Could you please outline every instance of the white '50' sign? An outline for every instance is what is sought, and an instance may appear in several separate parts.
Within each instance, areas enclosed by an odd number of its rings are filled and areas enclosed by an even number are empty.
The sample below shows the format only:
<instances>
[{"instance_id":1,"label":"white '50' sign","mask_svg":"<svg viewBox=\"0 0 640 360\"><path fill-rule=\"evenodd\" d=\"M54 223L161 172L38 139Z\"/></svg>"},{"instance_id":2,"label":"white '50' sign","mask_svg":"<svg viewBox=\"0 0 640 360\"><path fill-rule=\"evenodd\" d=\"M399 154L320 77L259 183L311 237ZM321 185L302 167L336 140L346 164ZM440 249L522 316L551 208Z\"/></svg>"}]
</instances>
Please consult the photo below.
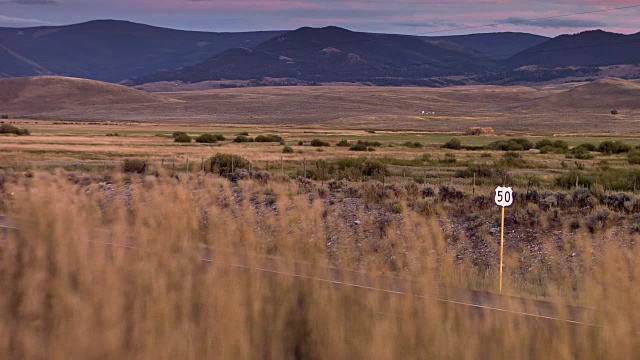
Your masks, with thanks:
<instances>
[{"instance_id":1,"label":"white '50' sign","mask_svg":"<svg viewBox=\"0 0 640 360\"><path fill-rule=\"evenodd\" d=\"M495 202L498 206L507 207L513 204L513 192L512 188L508 187L497 187L496 191L495 192Z\"/></svg>"}]
</instances>

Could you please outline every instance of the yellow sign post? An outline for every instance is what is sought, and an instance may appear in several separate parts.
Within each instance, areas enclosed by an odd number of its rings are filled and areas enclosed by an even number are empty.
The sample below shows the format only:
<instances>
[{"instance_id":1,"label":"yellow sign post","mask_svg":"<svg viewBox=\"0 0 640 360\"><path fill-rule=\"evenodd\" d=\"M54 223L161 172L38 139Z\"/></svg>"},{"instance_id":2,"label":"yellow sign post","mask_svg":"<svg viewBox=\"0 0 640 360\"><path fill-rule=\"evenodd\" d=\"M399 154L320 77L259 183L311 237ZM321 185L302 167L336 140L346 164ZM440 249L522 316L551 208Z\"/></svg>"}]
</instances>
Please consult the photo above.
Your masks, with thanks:
<instances>
[{"instance_id":1,"label":"yellow sign post","mask_svg":"<svg viewBox=\"0 0 640 360\"><path fill-rule=\"evenodd\" d=\"M498 187L495 192L495 201L497 205L502 207L501 212L502 213L501 220L501 229L500 252L500 258L499 281L499 290L502 294L503 272L503 266L504 244L504 234L505 212L505 207L512 205L513 201L513 192L512 188L506 187Z\"/></svg>"}]
</instances>

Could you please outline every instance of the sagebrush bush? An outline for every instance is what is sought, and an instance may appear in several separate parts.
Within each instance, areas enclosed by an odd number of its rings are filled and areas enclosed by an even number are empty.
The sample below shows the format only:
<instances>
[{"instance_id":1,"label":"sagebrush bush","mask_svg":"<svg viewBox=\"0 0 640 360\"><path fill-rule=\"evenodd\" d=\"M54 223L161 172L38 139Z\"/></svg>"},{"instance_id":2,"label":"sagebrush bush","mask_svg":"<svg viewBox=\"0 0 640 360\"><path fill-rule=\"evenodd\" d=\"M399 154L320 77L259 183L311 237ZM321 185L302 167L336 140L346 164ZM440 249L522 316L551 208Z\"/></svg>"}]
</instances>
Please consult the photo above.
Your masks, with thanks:
<instances>
[{"instance_id":1,"label":"sagebrush bush","mask_svg":"<svg viewBox=\"0 0 640 360\"><path fill-rule=\"evenodd\" d=\"M14 126L10 124L0 124L0 134L14 134L20 136L25 136L30 135L30 131L27 129L21 129Z\"/></svg>"},{"instance_id":2,"label":"sagebrush bush","mask_svg":"<svg viewBox=\"0 0 640 360\"><path fill-rule=\"evenodd\" d=\"M142 159L125 159L123 162L122 166L123 172L128 173L145 173L147 168L147 161Z\"/></svg>"},{"instance_id":3,"label":"sagebrush bush","mask_svg":"<svg viewBox=\"0 0 640 360\"><path fill-rule=\"evenodd\" d=\"M174 141L178 143L191 143L192 139L191 136L190 136L186 134L181 134L176 137L175 137Z\"/></svg>"},{"instance_id":4,"label":"sagebrush bush","mask_svg":"<svg viewBox=\"0 0 640 360\"><path fill-rule=\"evenodd\" d=\"M462 149L461 141L459 139L453 138L442 145L442 148L448 149L452 149L457 150Z\"/></svg>"},{"instance_id":5,"label":"sagebrush bush","mask_svg":"<svg viewBox=\"0 0 640 360\"><path fill-rule=\"evenodd\" d=\"M235 143L243 143L254 142L254 138L250 138L245 135L239 135L235 137L233 141Z\"/></svg>"},{"instance_id":6,"label":"sagebrush bush","mask_svg":"<svg viewBox=\"0 0 640 360\"><path fill-rule=\"evenodd\" d=\"M600 152L604 154L609 155L625 153L629 152L632 148L630 146L618 140L614 141L605 141L600 144L597 149Z\"/></svg>"},{"instance_id":7,"label":"sagebrush bush","mask_svg":"<svg viewBox=\"0 0 640 360\"><path fill-rule=\"evenodd\" d=\"M218 141L218 137L212 134L203 134L198 137L197 137L195 141L198 143L207 143L211 144L219 142Z\"/></svg>"},{"instance_id":8,"label":"sagebrush bush","mask_svg":"<svg viewBox=\"0 0 640 360\"><path fill-rule=\"evenodd\" d=\"M222 176L226 176L231 173L233 167L233 173L241 169L244 169L248 167L250 163L247 159L237 155L220 153L214 156L208 160L208 164L205 164L205 168L211 172L215 172Z\"/></svg>"},{"instance_id":9,"label":"sagebrush bush","mask_svg":"<svg viewBox=\"0 0 640 360\"><path fill-rule=\"evenodd\" d=\"M313 139L311 142L311 146L316 147L329 147L330 145L328 142L320 140L321 139Z\"/></svg>"},{"instance_id":10,"label":"sagebrush bush","mask_svg":"<svg viewBox=\"0 0 640 360\"><path fill-rule=\"evenodd\" d=\"M290 146L284 146L282 150L283 153L288 154L294 153L294 149Z\"/></svg>"},{"instance_id":11,"label":"sagebrush bush","mask_svg":"<svg viewBox=\"0 0 640 360\"><path fill-rule=\"evenodd\" d=\"M265 135L260 135L256 136L254 140L255 142L264 143L268 143L275 142L280 143L284 141L284 140L281 136L272 134L267 134Z\"/></svg>"}]
</instances>

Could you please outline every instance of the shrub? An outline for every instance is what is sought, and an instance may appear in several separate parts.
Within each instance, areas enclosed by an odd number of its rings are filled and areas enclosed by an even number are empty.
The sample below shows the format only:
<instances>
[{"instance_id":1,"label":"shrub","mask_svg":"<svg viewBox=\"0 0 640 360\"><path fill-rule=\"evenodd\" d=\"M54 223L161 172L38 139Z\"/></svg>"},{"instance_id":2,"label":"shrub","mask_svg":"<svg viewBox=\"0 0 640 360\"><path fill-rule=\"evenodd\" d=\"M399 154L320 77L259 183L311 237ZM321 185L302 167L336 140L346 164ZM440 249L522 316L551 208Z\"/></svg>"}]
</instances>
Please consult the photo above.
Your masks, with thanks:
<instances>
[{"instance_id":1,"label":"shrub","mask_svg":"<svg viewBox=\"0 0 640 360\"><path fill-rule=\"evenodd\" d=\"M511 151L504 153L504 154L501 160L497 162L497 165L505 167L518 168L523 168L527 167L527 161L523 160L520 154L516 152Z\"/></svg>"},{"instance_id":2,"label":"shrub","mask_svg":"<svg viewBox=\"0 0 640 360\"><path fill-rule=\"evenodd\" d=\"M627 156L628 156L628 160L629 164L636 165L640 165L640 151L635 149L631 151L630 151Z\"/></svg>"},{"instance_id":3,"label":"shrub","mask_svg":"<svg viewBox=\"0 0 640 360\"><path fill-rule=\"evenodd\" d=\"M350 144L346 139L345 141L344 139L339 142L338 142L336 146L341 147L349 147L350 145Z\"/></svg>"},{"instance_id":4,"label":"shrub","mask_svg":"<svg viewBox=\"0 0 640 360\"><path fill-rule=\"evenodd\" d=\"M328 147L331 145L327 142L323 141L319 139L313 139L311 142L311 146L316 147Z\"/></svg>"},{"instance_id":5,"label":"shrub","mask_svg":"<svg viewBox=\"0 0 640 360\"><path fill-rule=\"evenodd\" d=\"M494 170L492 166L484 164L475 164L469 166L464 170L460 170L456 172L455 177L464 178L469 178L473 177L474 172L477 178L491 178L494 174Z\"/></svg>"},{"instance_id":6,"label":"shrub","mask_svg":"<svg viewBox=\"0 0 640 360\"><path fill-rule=\"evenodd\" d=\"M584 144L580 144L579 147L582 147L588 150L589 151L595 151L597 150L597 146L591 143L582 143Z\"/></svg>"},{"instance_id":7,"label":"shrub","mask_svg":"<svg viewBox=\"0 0 640 360\"><path fill-rule=\"evenodd\" d=\"M608 155L625 153L631 150L630 146L618 140L619 141L604 141L599 145L597 150L602 153Z\"/></svg>"},{"instance_id":8,"label":"shrub","mask_svg":"<svg viewBox=\"0 0 640 360\"><path fill-rule=\"evenodd\" d=\"M218 141L223 141L227 140L225 136L221 134L214 134L214 135Z\"/></svg>"},{"instance_id":9,"label":"shrub","mask_svg":"<svg viewBox=\"0 0 640 360\"><path fill-rule=\"evenodd\" d=\"M23 136L30 135L30 131L26 129L20 129L12 125L8 124L1 124L0 127L0 134L14 134L19 136Z\"/></svg>"},{"instance_id":10,"label":"shrub","mask_svg":"<svg viewBox=\"0 0 640 360\"><path fill-rule=\"evenodd\" d=\"M232 141L235 143L242 143L253 142L253 139L250 138L244 135L239 135Z\"/></svg>"},{"instance_id":11,"label":"shrub","mask_svg":"<svg viewBox=\"0 0 640 360\"><path fill-rule=\"evenodd\" d=\"M3 119L7 119L10 117L7 115L0 115L0 118Z\"/></svg>"},{"instance_id":12,"label":"shrub","mask_svg":"<svg viewBox=\"0 0 640 360\"><path fill-rule=\"evenodd\" d=\"M571 189L575 187L576 183L576 179L578 179L578 186L590 188L593 184L593 180L588 176L586 174L574 171L572 171L563 175L555 179L555 184L559 187L566 189Z\"/></svg>"},{"instance_id":13,"label":"shrub","mask_svg":"<svg viewBox=\"0 0 640 360\"><path fill-rule=\"evenodd\" d=\"M535 148L540 150L544 148L549 146L553 146L553 142L551 140L547 139L544 139L539 141L535 144Z\"/></svg>"},{"instance_id":14,"label":"shrub","mask_svg":"<svg viewBox=\"0 0 640 360\"><path fill-rule=\"evenodd\" d=\"M106 136L109 137L119 137L120 135L120 134L116 132L114 133L107 133Z\"/></svg>"},{"instance_id":15,"label":"shrub","mask_svg":"<svg viewBox=\"0 0 640 360\"><path fill-rule=\"evenodd\" d=\"M349 150L352 151L367 151L368 149L368 147L366 145L358 143L351 145Z\"/></svg>"},{"instance_id":16,"label":"shrub","mask_svg":"<svg viewBox=\"0 0 640 360\"><path fill-rule=\"evenodd\" d=\"M281 136L270 134L266 134L268 135L260 135L256 137L254 141L257 142L265 143L278 142L278 143L284 141L284 140Z\"/></svg>"},{"instance_id":17,"label":"shrub","mask_svg":"<svg viewBox=\"0 0 640 360\"><path fill-rule=\"evenodd\" d=\"M367 176L388 175L388 169L387 165L382 162L378 160L371 159L367 159L361 164L360 168L362 175Z\"/></svg>"},{"instance_id":18,"label":"shrub","mask_svg":"<svg viewBox=\"0 0 640 360\"><path fill-rule=\"evenodd\" d=\"M454 138L442 145L442 148L449 149L462 149L462 147L461 143L459 139Z\"/></svg>"},{"instance_id":19,"label":"shrub","mask_svg":"<svg viewBox=\"0 0 640 360\"><path fill-rule=\"evenodd\" d=\"M145 172L147 167L147 163L145 160L139 159L127 159L123 161L123 172L128 173L143 173Z\"/></svg>"},{"instance_id":20,"label":"shrub","mask_svg":"<svg viewBox=\"0 0 640 360\"><path fill-rule=\"evenodd\" d=\"M242 132L235 134L238 136L247 136L248 138L249 134L248 132Z\"/></svg>"},{"instance_id":21,"label":"shrub","mask_svg":"<svg viewBox=\"0 0 640 360\"><path fill-rule=\"evenodd\" d=\"M540 153L543 154L551 154L549 153L556 154L563 154L565 153L565 149L560 148L549 145L550 146L546 146L540 149Z\"/></svg>"},{"instance_id":22,"label":"shrub","mask_svg":"<svg viewBox=\"0 0 640 360\"><path fill-rule=\"evenodd\" d=\"M282 152L286 154L289 154L294 153L294 149L292 147L288 146L284 146Z\"/></svg>"},{"instance_id":23,"label":"shrub","mask_svg":"<svg viewBox=\"0 0 640 360\"><path fill-rule=\"evenodd\" d=\"M181 135L186 135L187 133L183 131L175 131L177 132L173 132L172 137L175 139Z\"/></svg>"},{"instance_id":24,"label":"shrub","mask_svg":"<svg viewBox=\"0 0 640 360\"><path fill-rule=\"evenodd\" d=\"M587 148L586 148L582 146L578 146L571 149L571 156L576 159L580 159L584 160L589 159L593 159L594 157Z\"/></svg>"},{"instance_id":25,"label":"shrub","mask_svg":"<svg viewBox=\"0 0 640 360\"><path fill-rule=\"evenodd\" d=\"M423 146L423 144L419 142L405 142L404 145L405 146L409 148L422 148Z\"/></svg>"},{"instance_id":26,"label":"shrub","mask_svg":"<svg viewBox=\"0 0 640 360\"><path fill-rule=\"evenodd\" d=\"M485 146L484 149L492 150L509 151L524 151L525 147L517 141L513 140L506 141L502 140L503 141L499 141L492 143L491 143Z\"/></svg>"},{"instance_id":27,"label":"shrub","mask_svg":"<svg viewBox=\"0 0 640 360\"><path fill-rule=\"evenodd\" d=\"M222 154L217 154L208 160L209 170L212 172L216 172L222 176L226 176L232 172L232 164L235 172L236 170L245 168L249 165L249 161L241 156L229 154L224 154L220 153Z\"/></svg>"},{"instance_id":28,"label":"shrub","mask_svg":"<svg viewBox=\"0 0 640 360\"><path fill-rule=\"evenodd\" d=\"M207 143L211 144L216 143L218 142L218 138L214 135L212 134L203 134L196 138L196 142L199 143Z\"/></svg>"},{"instance_id":29,"label":"shrub","mask_svg":"<svg viewBox=\"0 0 640 360\"><path fill-rule=\"evenodd\" d=\"M532 149L534 146L534 144L529 140L525 138L517 138L509 140L519 144L525 151L528 150Z\"/></svg>"},{"instance_id":30,"label":"shrub","mask_svg":"<svg viewBox=\"0 0 640 360\"><path fill-rule=\"evenodd\" d=\"M367 141L359 140L358 139L357 144L362 144L368 147L381 147L382 145L380 142L376 141Z\"/></svg>"},{"instance_id":31,"label":"shrub","mask_svg":"<svg viewBox=\"0 0 640 360\"><path fill-rule=\"evenodd\" d=\"M403 208L401 203L396 202L396 203L393 204L391 210L394 214L400 214L403 212Z\"/></svg>"},{"instance_id":32,"label":"shrub","mask_svg":"<svg viewBox=\"0 0 640 360\"><path fill-rule=\"evenodd\" d=\"M464 192L452 186L446 185L442 185L439 189L439 196L441 201L448 202L458 201L464 199Z\"/></svg>"},{"instance_id":33,"label":"shrub","mask_svg":"<svg viewBox=\"0 0 640 360\"><path fill-rule=\"evenodd\" d=\"M552 143L552 145L553 147L561 149L568 150L569 148L569 146L567 142L562 140L557 140Z\"/></svg>"},{"instance_id":34,"label":"shrub","mask_svg":"<svg viewBox=\"0 0 640 360\"><path fill-rule=\"evenodd\" d=\"M296 143L300 146L303 146L304 144L304 142L302 141L298 141L298 143Z\"/></svg>"},{"instance_id":35,"label":"shrub","mask_svg":"<svg viewBox=\"0 0 640 360\"><path fill-rule=\"evenodd\" d=\"M189 135L185 134L181 134L176 137L175 137L174 141L178 143L189 143L193 140L192 139Z\"/></svg>"},{"instance_id":36,"label":"shrub","mask_svg":"<svg viewBox=\"0 0 640 360\"><path fill-rule=\"evenodd\" d=\"M620 113L616 110L612 110L611 113L613 115L617 115Z\"/></svg>"}]
</instances>

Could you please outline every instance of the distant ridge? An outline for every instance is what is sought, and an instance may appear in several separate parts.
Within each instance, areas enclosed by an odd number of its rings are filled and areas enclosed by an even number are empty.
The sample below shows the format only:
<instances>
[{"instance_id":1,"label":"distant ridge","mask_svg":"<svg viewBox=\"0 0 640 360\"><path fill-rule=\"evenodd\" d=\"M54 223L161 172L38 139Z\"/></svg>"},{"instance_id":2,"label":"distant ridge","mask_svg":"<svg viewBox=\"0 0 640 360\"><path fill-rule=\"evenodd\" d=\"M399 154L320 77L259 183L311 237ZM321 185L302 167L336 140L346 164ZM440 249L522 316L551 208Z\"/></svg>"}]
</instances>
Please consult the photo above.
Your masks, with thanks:
<instances>
[{"instance_id":1,"label":"distant ridge","mask_svg":"<svg viewBox=\"0 0 640 360\"><path fill-rule=\"evenodd\" d=\"M43 75L42 70L28 63L35 63L48 70L52 74L79 77L114 82L164 69L169 69L196 64L227 49L243 46L251 47L282 33L281 31L234 33L219 33L175 30L125 21L107 20L98 20L72 25L23 28L0 28L0 77ZM8 55L11 59L6 59L7 50L19 55L20 61L13 55Z\"/></svg>"},{"instance_id":2,"label":"distant ridge","mask_svg":"<svg viewBox=\"0 0 640 360\"><path fill-rule=\"evenodd\" d=\"M607 78L588 83L560 93L533 101L523 106L524 108L547 109L600 109L602 113L607 113L612 110L631 109L636 110L640 110L640 84L630 81L617 78Z\"/></svg>"},{"instance_id":3,"label":"distant ridge","mask_svg":"<svg viewBox=\"0 0 640 360\"><path fill-rule=\"evenodd\" d=\"M505 59L532 47L543 43L551 39L543 36L525 33L507 32L500 32L498 33L484 33L463 35L432 37L425 37L427 39L448 41L483 53L495 59Z\"/></svg>"},{"instance_id":4,"label":"distant ridge","mask_svg":"<svg viewBox=\"0 0 640 360\"><path fill-rule=\"evenodd\" d=\"M548 67L555 66L600 66L624 64L635 64L640 63L640 34L626 35L597 30L593 30L571 35L562 35L521 52L508 59L507 64L512 67L518 67L530 65L535 65Z\"/></svg>"},{"instance_id":5,"label":"distant ridge","mask_svg":"<svg viewBox=\"0 0 640 360\"><path fill-rule=\"evenodd\" d=\"M35 77L27 77L0 79L0 113L4 114L13 112L28 113L37 113L58 110L68 108L104 105L139 104L164 103L173 101L172 100L120 85L91 80L56 76L39 76Z\"/></svg>"},{"instance_id":6,"label":"distant ridge","mask_svg":"<svg viewBox=\"0 0 640 360\"><path fill-rule=\"evenodd\" d=\"M194 66L174 70L164 71L134 79L132 84L177 80L188 82L229 79L253 79L266 77L279 78L294 78L305 81L316 82L345 81L365 81L380 85L392 85L406 80L438 76L459 75L490 70L495 66L495 62L482 53L447 42L426 40L416 36L361 33L333 26L321 28L305 27L286 33L264 42L253 48L240 48L228 50ZM427 81L422 81L426 86L431 84Z\"/></svg>"}]
</instances>

